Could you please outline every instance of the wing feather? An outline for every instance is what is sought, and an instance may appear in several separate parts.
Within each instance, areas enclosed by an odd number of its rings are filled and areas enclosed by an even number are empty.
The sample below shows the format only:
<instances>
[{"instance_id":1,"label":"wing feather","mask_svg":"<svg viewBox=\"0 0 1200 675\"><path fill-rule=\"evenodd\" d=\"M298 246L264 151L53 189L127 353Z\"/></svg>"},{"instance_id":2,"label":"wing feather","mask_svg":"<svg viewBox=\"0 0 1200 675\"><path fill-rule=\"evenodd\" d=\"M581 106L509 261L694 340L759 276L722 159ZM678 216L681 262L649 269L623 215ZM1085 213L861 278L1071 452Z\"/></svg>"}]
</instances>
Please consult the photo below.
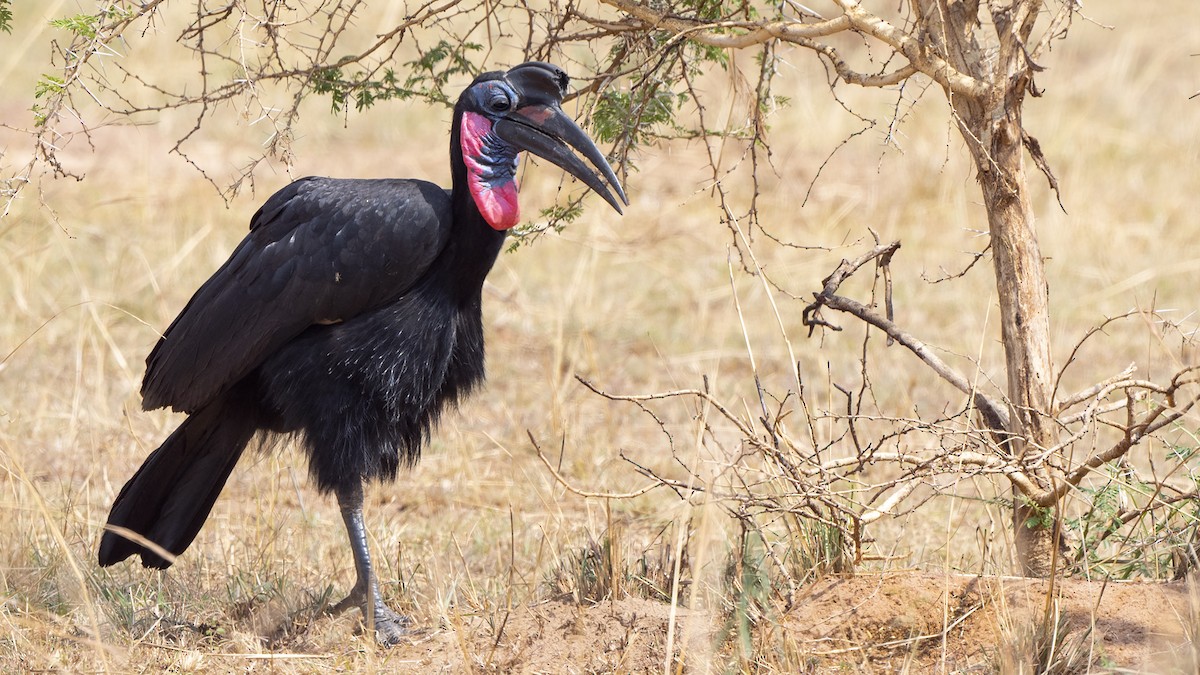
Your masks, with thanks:
<instances>
[{"instance_id":1,"label":"wing feather","mask_svg":"<svg viewBox=\"0 0 1200 675\"><path fill-rule=\"evenodd\" d=\"M179 411L195 411L251 372L275 351L313 324L343 321L396 300L422 277L445 247L450 231L451 205L445 190L425 181L387 179L361 180L310 177L294 182L269 198L251 220L250 232L226 261L198 290L147 357L147 371L142 385L143 407L147 410L167 406Z\"/></svg>"}]
</instances>

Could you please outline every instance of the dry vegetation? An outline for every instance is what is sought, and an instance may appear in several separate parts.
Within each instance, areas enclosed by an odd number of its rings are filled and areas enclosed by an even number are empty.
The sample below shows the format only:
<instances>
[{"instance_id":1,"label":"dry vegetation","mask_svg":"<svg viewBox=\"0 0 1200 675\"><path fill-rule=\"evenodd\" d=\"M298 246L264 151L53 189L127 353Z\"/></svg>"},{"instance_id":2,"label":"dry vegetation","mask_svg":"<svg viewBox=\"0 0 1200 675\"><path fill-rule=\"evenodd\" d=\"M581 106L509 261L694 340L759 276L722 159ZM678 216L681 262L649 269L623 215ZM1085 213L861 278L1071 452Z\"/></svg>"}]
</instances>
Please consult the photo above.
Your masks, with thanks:
<instances>
[{"instance_id":1,"label":"dry vegetation","mask_svg":"<svg viewBox=\"0 0 1200 675\"><path fill-rule=\"evenodd\" d=\"M368 493L368 524L390 600L426 630L412 645L384 652L356 630L358 616L328 617L320 609L354 582L337 508L310 488L296 452L244 459L192 549L166 574L129 564L98 570L93 549L115 491L179 419L141 411L137 394L144 357L162 329L238 240L258 202L297 175L423 176L447 183L445 111L391 102L341 124L318 102L305 110L294 175L262 173L256 191L225 204L193 168L165 152L190 121L172 116L100 129L94 150L75 144L66 155L88 178L47 182L26 192L0 226L0 620L0 671L156 672L449 670L588 672L663 670L670 646L691 668L791 671L829 667L855 672L1019 672L1046 617L1046 587L1028 582L973 582L969 575L1011 570L1006 486L972 478L907 515L874 522L855 578L797 579L794 608L755 574L755 553L724 510L703 496L684 501L662 488L628 500L585 497L565 489L537 458L533 439L572 485L590 492L630 492L648 482L622 454L661 476L687 480L657 420L582 386L576 375L606 392L629 394L699 387L703 378L721 400L756 402L746 341L767 384L786 391L790 356L760 282L736 273L733 288L748 323L743 333L730 284L730 234L709 198L703 147L681 143L643 153L626 184L633 203L621 220L597 207L569 228L502 257L486 288L490 384L446 421L417 469ZM1152 13L1134 2L1089 4L1090 17L1113 27L1078 26L1037 81L1047 95L1028 103L1025 117L1059 175L1067 213L1039 183L1036 207L1051 287L1058 355L1106 316L1154 308L1191 329L1200 279L1200 101L1188 99L1200 82L1192 1L1176 0ZM831 101L818 65L800 54L786 59L789 106L772 118L773 168L759 204L761 222L778 238L822 248L763 247L758 261L795 292L810 293L842 258L861 252L871 230L904 243L892 266L897 316L930 343L978 360L981 379L1002 373L989 274L975 272L950 284L925 281L970 262L984 219L965 157L938 96L923 97L903 127L899 152L870 130L833 156L803 209L797 208L819 165L861 123ZM1183 585L1117 585L1064 580L1049 614L1066 616L1083 667L1187 672L1199 606ZM1114 325L1066 376L1071 390L1119 372L1134 360L1147 378L1173 372L1190 354L1138 318ZM961 402L907 353L875 344L873 396L895 410L941 410ZM0 61L0 122L24 126L48 27L20 6L17 26ZM803 373L814 383L857 382L862 328L806 339L796 303L782 319ZM682 400L660 408L677 454L695 466L722 462L698 442L701 408ZM210 134L197 152L231 173L260 132L242 122ZM523 202L529 214L556 198L557 172L536 166L524 177ZM872 114L894 103L876 92L843 90L850 108ZM27 150L12 133L1 137L6 160ZM159 45L157 68L188 67ZM670 603L675 590L690 600L687 610ZM1200 428L1192 415L1180 433ZM715 74L706 87L729 86Z\"/></svg>"}]
</instances>

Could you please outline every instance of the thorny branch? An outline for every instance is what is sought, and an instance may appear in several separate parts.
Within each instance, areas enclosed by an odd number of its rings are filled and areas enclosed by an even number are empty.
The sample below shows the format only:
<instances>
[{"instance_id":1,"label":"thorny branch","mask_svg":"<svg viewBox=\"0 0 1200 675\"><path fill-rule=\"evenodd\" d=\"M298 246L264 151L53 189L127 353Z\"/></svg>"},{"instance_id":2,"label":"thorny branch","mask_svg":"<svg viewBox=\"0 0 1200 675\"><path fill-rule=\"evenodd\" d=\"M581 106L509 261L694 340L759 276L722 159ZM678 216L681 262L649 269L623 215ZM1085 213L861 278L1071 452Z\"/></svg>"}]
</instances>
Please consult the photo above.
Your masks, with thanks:
<instances>
[{"instance_id":1,"label":"thorny branch","mask_svg":"<svg viewBox=\"0 0 1200 675\"><path fill-rule=\"evenodd\" d=\"M1129 377L1136 369L1132 365L1123 372L1067 398L1057 407L1060 413L1086 402L1088 407L1081 413L1059 417L1063 427L1074 427L1074 431L1056 446L1042 450L1013 464L1013 471L1007 472L1010 480L1051 457L1065 456L1065 451L1088 433L1091 424L1103 413L1123 409L1128 412L1121 439L1106 449L1092 454L1080 463L1052 488L1029 490L1030 482L1014 480L1034 503L1044 507L1054 504L1072 488L1077 486L1094 470L1123 456L1142 439L1178 421L1200 401L1200 391L1186 400L1176 400L1182 391L1200 381L1195 375L1200 367L1186 367L1177 372L1167 385ZM1008 430L1008 412L997 402L976 389L967 378L952 368L931 351L929 347L870 306L836 293L845 281L869 262L878 260L878 275L900 246L899 241L877 246L853 260L844 260L824 281L822 290L814 294L815 301L805 308L802 318L811 331L819 327L841 330L820 317L820 310L825 307L849 314L881 330L914 353L941 378L970 396L983 415L991 432L1002 437ZM1158 394L1161 398L1140 415L1134 412L1134 402L1145 401L1148 394ZM1123 392L1126 397L1112 407L1104 408L1101 403L1115 392ZM1102 327L1090 331L1080 343L1100 331Z\"/></svg>"},{"instance_id":2,"label":"thorny branch","mask_svg":"<svg viewBox=\"0 0 1200 675\"><path fill-rule=\"evenodd\" d=\"M263 0L195 1L181 5L127 0L104 3L57 53L63 76L46 81L37 125L27 131L35 141L31 161L1 180L7 208L42 166L59 176L74 176L60 153L76 134L91 138L93 109L123 119L175 110L190 111L194 121L170 150L200 171L227 199L249 184L264 161L278 161L290 170L301 102L316 96L329 96L341 115L394 97L449 104L445 87L456 77L471 77L495 57L557 60L571 67L587 110L597 114L624 100L626 128L600 134L616 144L610 155L626 170L639 144L659 138L732 137L746 140L756 170L758 147L768 148L763 112L776 107L770 85L777 45L794 45L815 52L844 83L870 87L891 87L922 74L958 97L979 98L991 95L991 86L952 64L946 55L924 43L907 9L886 18L854 0L837 0L827 19L795 3L768 5L603 0L599 7L572 0L551 0L536 12L521 0L429 0L405 5L401 15L374 30L361 25L367 3L355 0L280 4ZM707 62L727 64L729 50L763 48L761 86L745 107L752 128L713 129L686 121L673 97L684 96L701 112L706 102L693 86L680 92L674 84L687 81ZM189 150L215 119L233 107L257 134L265 134L262 156L248 158L227 184ZM199 71L191 78L154 79L139 60L138 41L160 34L175 35L179 48L193 51ZM851 35L883 45L908 63L860 67L834 39ZM1068 28L1079 3L1067 2L1055 14L1030 57L1030 63Z\"/></svg>"},{"instance_id":3,"label":"thorny branch","mask_svg":"<svg viewBox=\"0 0 1200 675\"><path fill-rule=\"evenodd\" d=\"M938 375L964 394L970 396L987 421L987 426L995 433L1004 434L1008 426L1008 413L1002 406L978 390L973 383L939 357L929 346L871 307L836 293L842 283L869 262L877 261L881 271L887 268L892 256L900 247L899 241L884 245L879 245L852 261L843 260L836 270L824 280L822 291L814 293L815 301L805 308L802 315L804 324L809 327L809 335L819 327L842 330L820 317L820 310L825 307L850 314L883 331L888 337L909 349Z\"/></svg>"},{"instance_id":4,"label":"thorny branch","mask_svg":"<svg viewBox=\"0 0 1200 675\"><path fill-rule=\"evenodd\" d=\"M863 9L858 2L838 0L843 13L836 18L809 24L800 23L793 20L723 21L712 22L675 15L633 0L602 0L607 4L644 22L647 27L671 31L678 36L707 46L723 48L743 48L771 41L787 42L815 51L829 62L844 82L861 86L882 87L894 85L919 72L924 74L957 94L974 98L982 97L988 93L987 85L957 70L941 57L923 48L917 39L885 20ZM881 73L865 73L853 70L834 47L816 40L846 31L871 35L909 59L909 64L891 72Z\"/></svg>"},{"instance_id":5,"label":"thorny branch","mask_svg":"<svg viewBox=\"0 0 1200 675\"><path fill-rule=\"evenodd\" d=\"M783 515L809 519L842 532L855 560L862 560L863 528L880 519L910 513L934 495L959 492L964 480L985 476L1002 477L1040 508L1058 504L1069 493L1089 494L1088 480L1107 481L1114 463L1120 464L1133 448L1155 435L1172 429L1200 402L1200 366L1182 368L1165 384L1134 377L1134 366L1060 400L1054 415L1065 432L1059 445L1016 458L1006 449L1007 414L1003 397L980 391L991 380L976 376L976 385L875 306L846 297L840 289L869 268L881 280L899 247L899 242L877 243L855 258L843 260L827 278L802 315L809 329L838 328L821 316L822 310L843 312L892 337L942 378L970 397L972 405L936 420L861 412L861 401L872 389L863 366L858 406L850 405L851 389L832 381L829 386L847 396L846 410L821 412L793 392L774 397L779 408L763 415L752 414L749 406L736 406L709 386L642 394L613 394L580 377L579 381L603 399L633 403L650 416L670 442L674 467L683 467L693 478L685 481L621 453L639 472L684 498L690 493L705 492L751 528L771 527ZM1147 512L1168 507L1179 510L1195 487L1189 477L1175 484L1160 478L1138 503L1110 516L1093 514L1091 519L1115 518L1099 535L1082 533L1077 546L1119 545L1113 527L1130 527ZM711 454L702 466L693 466L674 448L672 418L662 407L673 401L693 401L686 408L693 411L699 406L714 411L716 419L704 419L700 435ZM799 414L807 427L825 429L823 436L795 437L788 428ZM1048 461L1056 464L1056 482L1046 487L1032 473ZM1071 360L1090 336L1114 324L1111 318L1079 341ZM1102 428L1115 430L1119 436L1106 444L1099 443ZM1183 528L1194 528L1200 516L1184 519ZM972 408L981 415L981 427L971 422ZM1088 560L1107 559L1093 551ZM761 388L753 397L765 401Z\"/></svg>"}]
</instances>

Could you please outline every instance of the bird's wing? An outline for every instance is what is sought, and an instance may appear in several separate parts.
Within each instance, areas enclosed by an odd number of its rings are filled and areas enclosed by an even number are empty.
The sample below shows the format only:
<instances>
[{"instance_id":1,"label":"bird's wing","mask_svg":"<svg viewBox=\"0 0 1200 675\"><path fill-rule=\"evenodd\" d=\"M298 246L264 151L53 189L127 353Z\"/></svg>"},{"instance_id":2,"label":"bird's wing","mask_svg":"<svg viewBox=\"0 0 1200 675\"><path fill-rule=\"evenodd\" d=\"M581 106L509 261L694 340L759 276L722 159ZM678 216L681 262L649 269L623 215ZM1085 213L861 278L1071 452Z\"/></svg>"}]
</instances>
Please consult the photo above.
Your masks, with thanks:
<instances>
[{"instance_id":1,"label":"bird's wing","mask_svg":"<svg viewBox=\"0 0 1200 675\"><path fill-rule=\"evenodd\" d=\"M189 413L199 408L252 371L281 346L314 324L343 321L396 299L418 281L447 243L452 214L447 192L430 182L407 180L345 180L309 177L292 183L268 199L252 219L251 230L224 265L201 286L149 355L142 391L145 410L168 406Z\"/></svg>"}]
</instances>

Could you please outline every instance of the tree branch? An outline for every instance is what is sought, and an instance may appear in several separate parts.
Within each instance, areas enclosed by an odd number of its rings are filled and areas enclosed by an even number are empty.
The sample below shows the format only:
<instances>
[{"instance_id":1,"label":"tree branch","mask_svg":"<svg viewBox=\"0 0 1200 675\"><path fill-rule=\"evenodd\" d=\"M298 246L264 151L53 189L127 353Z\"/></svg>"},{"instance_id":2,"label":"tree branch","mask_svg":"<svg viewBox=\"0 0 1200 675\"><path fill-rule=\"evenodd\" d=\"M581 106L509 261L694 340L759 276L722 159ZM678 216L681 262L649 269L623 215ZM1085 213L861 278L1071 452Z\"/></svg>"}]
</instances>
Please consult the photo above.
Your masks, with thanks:
<instances>
[{"instance_id":1,"label":"tree branch","mask_svg":"<svg viewBox=\"0 0 1200 675\"><path fill-rule=\"evenodd\" d=\"M810 24L787 20L738 21L707 22L670 14L633 0L603 0L601 1L656 28L676 33L678 37L717 48L740 49L774 40L791 43L816 51L830 60L838 74L846 83L875 87L894 85L919 71L956 94L972 98L984 98L991 90L989 85L955 69L943 58L926 50L917 39L883 19L863 9L858 2L838 1L844 13L838 17ZM871 75L852 70L831 46L818 42L816 38L826 37L851 30L872 36L890 46L906 58L910 64L890 73Z\"/></svg>"},{"instance_id":2,"label":"tree branch","mask_svg":"<svg viewBox=\"0 0 1200 675\"><path fill-rule=\"evenodd\" d=\"M1200 366L1192 366L1175 373L1170 385L1164 386L1142 381L1129 381L1123 384L1125 388L1136 387L1164 394L1165 400L1137 420L1132 419L1134 398L1128 396L1125 402L1130 418L1122 438L1105 450L1095 453L1048 489L1026 494L1034 503L1045 507L1053 505L1072 488L1080 484L1089 473L1104 464L1124 456L1134 446L1145 438L1180 419L1195 407L1200 397L1194 397L1181 406L1176 407L1175 396L1182 387L1196 382L1191 376ZM1112 385L1101 389L1097 396L1096 402L1108 391L1112 390Z\"/></svg>"},{"instance_id":3,"label":"tree branch","mask_svg":"<svg viewBox=\"0 0 1200 675\"><path fill-rule=\"evenodd\" d=\"M969 380L946 363L923 342L871 308L855 300L835 294L840 285L866 263L878 259L883 266L899 248L901 244L897 241L889 244L877 246L853 261L844 260L832 274L824 280L824 288L818 293L814 293L815 301L803 310L802 320L811 330L820 325L837 328L816 317L823 305L852 315L881 330L892 339L906 347L948 383L972 398L974 404L984 415L993 431L1003 434L1008 427L1008 413L1002 406L977 390Z\"/></svg>"}]
</instances>

